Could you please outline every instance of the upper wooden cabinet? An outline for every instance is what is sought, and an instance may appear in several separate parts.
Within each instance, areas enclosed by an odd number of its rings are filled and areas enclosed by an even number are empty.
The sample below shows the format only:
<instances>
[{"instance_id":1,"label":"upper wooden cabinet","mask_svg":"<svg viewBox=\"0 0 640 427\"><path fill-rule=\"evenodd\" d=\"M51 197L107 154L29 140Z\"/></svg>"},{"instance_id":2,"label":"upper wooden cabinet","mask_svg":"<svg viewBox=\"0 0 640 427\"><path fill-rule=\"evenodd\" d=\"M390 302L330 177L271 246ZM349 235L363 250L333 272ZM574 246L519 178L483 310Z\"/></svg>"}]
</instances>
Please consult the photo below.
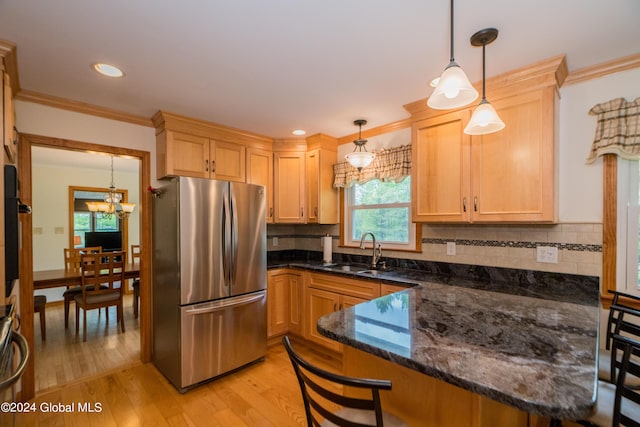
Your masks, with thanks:
<instances>
[{"instance_id":1,"label":"upper wooden cabinet","mask_svg":"<svg viewBox=\"0 0 640 427\"><path fill-rule=\"evenodd\" d=\"M262 136L208 122L201 121L170 113L160 111L152 118L156 129L157 161L157 174L159 179L170 176L185 176L242 182L247 182L246 170L247 156L247 148L271 151L272 139Z\"/></svg>"},{"instance_id":2,"label":"upper wooden cabinet","mask_svg":"<svg viewBox=\"0 0 640 427\"><path fill-rule=\"evenodd\" d=\"M318 134L307 138L306 169L306 188L308 215L307 223L334 224L339 222L338 204L339 196L338 190L333 187L333 166L337 158L337 139L323 134Z\"/></svg>"},{"instance_id":3,"label":"upper wooden cabinet","mask_svg":"<svg viewBox=\"0 0 640 427\"><path fill-rule=\"evenodd\" d=\"M557 88L562 83L563 69L567 67L562 56L532 66L528 69L511 72L512 80L502 75L495 79L491 86L492 104L506 125L505 129L488 135L470 136L462 132L476 105L463 109L449 112L428 111L415 103L406 107L416 119L412 127L412 218L414 222L454 223L459 222L490 223L551 223L557 221L556 184L556 150L555 135Z\"/></svg>"},{"instance_id":4,"label":"upper wooden cabinet","mask_svg":"<svg viewBox=\"0 0 640 427\"><path fill-rule=\"evenodd\" d=\"M246 182L252 184L265 185L267 206L266 213L266 223L274 223L273 178L273 152L252 147L248 147L246 154Z\"/></svg>"},{"instance_id":5,"label":"upper wooden cabinet","mask_svg":"<svg viewBox=\"0 0 640 427\"><path fill-rule=\"evenodd\" d=\"M224 180L241 182L245 182L245 146L228 142L211 140L207 138L173 131L166 130L157 135L158 177L175 176L184 176Z\"/></svg>"},{"instance_id":6,"label":"upper wooden cabinet","mask_svg":"<svg viewBox=\"0 0 640 427\"><path fill-rule=\"evenodd\" d=\"M274 222L279 223L306 223L305 194L305 152L274 152Z\"/></svg>"}]
</instances>

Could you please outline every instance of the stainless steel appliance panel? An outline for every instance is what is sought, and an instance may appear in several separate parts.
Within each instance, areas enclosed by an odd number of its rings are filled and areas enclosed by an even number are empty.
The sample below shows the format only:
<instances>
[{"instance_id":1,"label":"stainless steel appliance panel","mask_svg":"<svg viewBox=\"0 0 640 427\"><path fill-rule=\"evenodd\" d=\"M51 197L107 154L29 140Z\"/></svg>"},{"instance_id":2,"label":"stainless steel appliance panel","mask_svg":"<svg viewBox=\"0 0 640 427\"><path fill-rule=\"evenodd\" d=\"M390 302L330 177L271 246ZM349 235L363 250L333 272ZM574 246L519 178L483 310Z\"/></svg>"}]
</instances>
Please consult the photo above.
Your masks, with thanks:
<instances>
[{"instance_id":1,"label":"stainless steel appliance panel","mask_svg":"<svg viewBox=\"0 0 640 427\"><path fill-rule=\"evenodd\" d=\"M201 304L181 307L181 346L182 352L181 369L182 373L179 388L185 388L243 366L264 356L266 352L266 290L254 293Z\"/></svg>"},{"instance_id":2,"label":"stainless steel appliance panel","mask_svg":"<svg viewBox=\"0 0 640 427\"><path fill-rule=\"evenodd\" d=\"M180 178L179 196L180 202L179 206L180 276L181 295L180 300L181 305L201 302L230 296L227 276L224 270L229 268L226 264L224 239L229 237L230 215L228 204L228 182L194 178Z\"/></svg>"},{"instance_id":3,"label":"stainless steel appliance panel","mask_svg":"<svg viewBox=\"0 0 640 427\"><path fill-rule=\"evenodd\" d=\"M264 219L266 215L266 201L265 190L264 186L236 183L230 183L230 202L232 215L231 270L231 295L237 295L252 292L258 290L266 289L266 224Z\"/></svg>"}]
</instances>

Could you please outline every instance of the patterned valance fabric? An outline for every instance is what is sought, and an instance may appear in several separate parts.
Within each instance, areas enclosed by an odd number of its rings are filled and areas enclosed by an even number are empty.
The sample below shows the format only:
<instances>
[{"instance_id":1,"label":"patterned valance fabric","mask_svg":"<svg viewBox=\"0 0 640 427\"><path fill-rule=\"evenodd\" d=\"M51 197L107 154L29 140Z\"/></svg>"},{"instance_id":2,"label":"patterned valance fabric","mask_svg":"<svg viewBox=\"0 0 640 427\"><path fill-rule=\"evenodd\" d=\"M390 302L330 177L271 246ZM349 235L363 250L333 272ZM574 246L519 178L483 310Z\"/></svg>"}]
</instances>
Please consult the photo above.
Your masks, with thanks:
<instances>
[{"instance_id":1,"label":"patterned valance fabric","mask_svg":"<svg viewBox=\"0 0 640 427\"><path fill-rule=\"evenodd\" d=\"M362 184L373 179L379 179L382 181L387 181L400 182L405 178L411 174L411 144L382 150L376 153L376 156L371 164L360 171L345 161L338 163L334 165L334 182L333 186L337 188L353 186L355 183Z\"/></svg>"},{"instance_id":2,"label":"patterned valance fabric","mask_svg":"<svg viewBox=\"0 0 640 427\"><path fill-rule=\"evenodd\" d=\"M640 97L629 103L623 98L618 98L594 106L588 113L598 117L598 122L594 140L587 162L592 163L596 158L605 154L615 154L623 158L631 160L640 160Z\"/></svg>"}]
</instances>

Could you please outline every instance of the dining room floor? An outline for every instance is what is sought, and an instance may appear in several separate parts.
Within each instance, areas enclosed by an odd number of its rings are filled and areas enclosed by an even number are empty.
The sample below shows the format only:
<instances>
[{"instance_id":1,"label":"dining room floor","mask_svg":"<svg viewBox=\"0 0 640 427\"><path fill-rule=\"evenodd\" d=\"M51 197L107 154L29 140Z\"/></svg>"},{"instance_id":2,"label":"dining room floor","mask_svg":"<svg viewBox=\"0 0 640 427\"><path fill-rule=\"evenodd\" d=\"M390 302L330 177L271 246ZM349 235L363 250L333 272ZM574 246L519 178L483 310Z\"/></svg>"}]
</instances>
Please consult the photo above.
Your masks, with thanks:
<instances>
[{"instance_id":1,"label":"dining room floor","mask_svg":"<svg viewBox=\"0 0 640 427\"><path fill-rule=\"evenodd\" d=\"M64 308L61 301L46 306L47 341L41 341L39 317L35 314L34 321L35 391L39 393L84 378L91 377L121 367L140 362L140 343L139 320L133 317L132 294L126 294L124 299L125 333L121 333L117 327L115 306L109 309L109 321L106 320L105 309L87 311L87 342L82 342L82 309L80 313L80 329L77 336L75 330L75 305L71 304L69 318L69 329L64 329Z\"/></svg>"}]
</instances>

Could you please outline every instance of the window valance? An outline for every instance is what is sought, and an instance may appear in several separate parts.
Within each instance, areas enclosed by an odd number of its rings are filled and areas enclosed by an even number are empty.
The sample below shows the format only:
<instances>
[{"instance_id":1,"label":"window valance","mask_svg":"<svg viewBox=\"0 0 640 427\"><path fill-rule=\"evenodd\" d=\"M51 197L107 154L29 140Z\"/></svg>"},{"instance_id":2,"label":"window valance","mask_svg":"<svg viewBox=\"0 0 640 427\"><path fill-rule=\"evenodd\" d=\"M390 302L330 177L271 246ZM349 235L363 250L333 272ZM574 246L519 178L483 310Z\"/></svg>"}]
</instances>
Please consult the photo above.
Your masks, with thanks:
<instances>
[{"instance_id":1,"label":"window valance","mask_svg":"<svg viewBox=\"0 0 640 427\"><path fill-rule=\"evenodd\" d=\"M334 165L334 182L333 186L337 188L353 186L355 183L362 184L373 179L379 179L382 181L389 181L400 182L405 178L411 174L411 144L380 150L370 165L358 172L357 168L353 167L346 161L338 163Z\"/></svg>"},{"instance_id":2,"label":"window valance","mask_svg":"<svg viewBox=\"0 0 640 427\"><path fill-rule=\"evenodd\" d=\"M615 154L623 158L631 160L640 160L640 97L630 102L621 97L594 106L589 112L590 115L597 115L598 122L595 136L587 162L591 163L604 154Z\"/></svg>"}]
</instances>

